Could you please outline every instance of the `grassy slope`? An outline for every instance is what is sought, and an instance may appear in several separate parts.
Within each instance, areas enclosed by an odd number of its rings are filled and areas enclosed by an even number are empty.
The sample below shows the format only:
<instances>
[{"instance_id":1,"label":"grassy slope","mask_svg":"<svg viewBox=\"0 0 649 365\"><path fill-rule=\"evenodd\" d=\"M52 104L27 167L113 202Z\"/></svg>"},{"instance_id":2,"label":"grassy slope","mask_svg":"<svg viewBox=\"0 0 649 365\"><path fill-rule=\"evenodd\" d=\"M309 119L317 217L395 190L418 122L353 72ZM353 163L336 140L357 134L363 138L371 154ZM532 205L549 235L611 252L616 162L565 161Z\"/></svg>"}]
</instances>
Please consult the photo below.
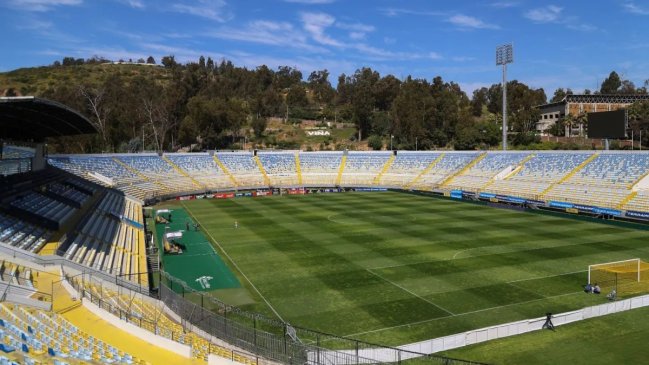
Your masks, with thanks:
<instances>
[{"instance_id":1,"label":"grassy slope","mask_svg":"<svg viewBox=\"0 0 649 365\"><path fill-rule=\"evenodd\" d=\"M630 311L559 327L554 331L541 331L471 346L446 352L442 355L495 364L565 364L569 365L586 364L639 364L646 363L649 356L649 349L646 345L646 340L649 336L649 321L645 320L649 313L649 307Z\"/></svg>"},{"instance_id":2,"label":"grassy slope","mask_svg":"<svg viewBox=\"0 0 649 365\"><path fill-rule=\"evenodd\" d=\"M292 324L390 345L426 339L509 321L539 316L548 311L557 313L603 302L604 298L582 294L580 287L586 280L587 264L637 257L649 257L645 232L555 217L497 209L469 204L396 193L374 194L354 194L195 201L185 203L204 228L216 239L281 316ZM248 309L269 313L269 308L261 301ZM236 219L241 227L235 230L232 226Z\"/></svg>"},{"instance_id":3,"label":"grassy slope","mask_svg":"<svg viewBox=\"0 0 649 365\"><path fill-rule=\"evenodd\" d=\"M130 65L79 65L81 66L58 67L45 67L23 68L3 73L0 73L0 90L4 89L13 88L20 91L24 95L31 95L40 96L47 89L57 85L74 85L82 83L94 85L103 81L112 75L122 75L127 82L132 78L139 76L152 77L160 81L164 81L170 77L169 71L161 67L157 67Z\"/></svg>"}]
</instances>

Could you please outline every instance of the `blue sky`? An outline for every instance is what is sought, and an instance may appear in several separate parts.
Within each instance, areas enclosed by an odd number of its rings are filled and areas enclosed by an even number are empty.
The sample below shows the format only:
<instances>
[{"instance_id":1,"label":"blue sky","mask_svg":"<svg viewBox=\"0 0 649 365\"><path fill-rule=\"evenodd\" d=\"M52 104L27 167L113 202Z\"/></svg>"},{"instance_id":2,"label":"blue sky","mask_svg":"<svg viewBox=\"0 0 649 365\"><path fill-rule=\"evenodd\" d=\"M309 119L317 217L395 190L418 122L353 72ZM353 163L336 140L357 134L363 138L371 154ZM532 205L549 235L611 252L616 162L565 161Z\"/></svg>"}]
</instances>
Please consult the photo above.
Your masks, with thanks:
<instances>
[{"instance_id":1,"label":"blue sky","mask_svg":"<svg viewBox=\"0 0 649 365\"><path fill-rule=\"evenodd\" d=\"M394 0L94 0L0 0L0 71L49 64L65 56L88 58L97 55L116 60L152 56L158 61L162 56L172 54L181 62L194 61L201 55L232 60L236 65L253 68L264 63L275 70L280 64L297 67L307 76L312 70L329 69L333 84L340 73L350 74L360 67L369 66L383 74L390 73L400 78L410 74L417 78L430 79L438 75L457 82L469 93L475 88L499 82L501 75L495 63L494 46L507 42L514 43L514 64L508 68L509 79L516 79L535 87L544 87L549 97L557 87L569 87L576 91L595 88L613 69L640 87L649 76L649 2L636 0L587 1L486 0L482 1Z\"/></svg>"}]
</instances>

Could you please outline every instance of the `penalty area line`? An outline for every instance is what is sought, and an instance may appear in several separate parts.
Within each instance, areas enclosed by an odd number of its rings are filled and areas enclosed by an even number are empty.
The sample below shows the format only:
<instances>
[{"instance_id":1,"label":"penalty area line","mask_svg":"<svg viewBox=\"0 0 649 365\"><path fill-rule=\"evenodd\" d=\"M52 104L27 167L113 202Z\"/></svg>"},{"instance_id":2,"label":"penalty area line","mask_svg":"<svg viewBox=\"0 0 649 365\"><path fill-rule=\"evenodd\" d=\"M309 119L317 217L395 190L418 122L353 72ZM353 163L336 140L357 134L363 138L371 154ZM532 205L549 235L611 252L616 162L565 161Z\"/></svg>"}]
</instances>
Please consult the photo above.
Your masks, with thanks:
<instances>
[{"instance_id":1,"label":"penalty area line","mask_svg":"<svg viewBox=\"0 0 649 365\"><path fill-rule=\"evenodd\" d=\"M366 269L368 272L379 278L400 289L430 304L439 309L452 316L456 315L455 314L448 310L425 298L417 294L398 284L374 272L370 269Z\"/></svg>"},{"instance_id":2,"label":"penalty area line","mask_svg":"<svg viewBox=\"0 0 649 365\"><path fill-rule=\"evenodd\" d=\"M371 333L375 333L404 327L408 327L421 324L438 321L438 320L449 319L449 317L458 317L470 314L474 314L491 310L509 307L514 305L523 304L544 300L556 298L578 294L583 293L583 291L576 291L578 292L567 293L549 297L541 298L499 306L491 307L473 311L456 314L449 316L439 317L415 322L407 323L399 325L387 327L361 332L349 334L346 334L340 337L353 337Z\"/></svg>"},{"instance_id":3,"label":"penalty area line","mask_svg":"<svg viewBox=\"0 0 649 365\"><path fill-rule=\"evenodd\" d=\"M219 248L240 273L252 287L273 312L282 322L286 322L283 318L275 309L262 293L258 289L247 276L239 267L235 261L229 256L227 252L218 242L212 235L208 230L203 230L212 240ZM202 226L200 222L189 209L187 209L183 201L181 204L194 220Z\"/></svg>"}]
</instances>

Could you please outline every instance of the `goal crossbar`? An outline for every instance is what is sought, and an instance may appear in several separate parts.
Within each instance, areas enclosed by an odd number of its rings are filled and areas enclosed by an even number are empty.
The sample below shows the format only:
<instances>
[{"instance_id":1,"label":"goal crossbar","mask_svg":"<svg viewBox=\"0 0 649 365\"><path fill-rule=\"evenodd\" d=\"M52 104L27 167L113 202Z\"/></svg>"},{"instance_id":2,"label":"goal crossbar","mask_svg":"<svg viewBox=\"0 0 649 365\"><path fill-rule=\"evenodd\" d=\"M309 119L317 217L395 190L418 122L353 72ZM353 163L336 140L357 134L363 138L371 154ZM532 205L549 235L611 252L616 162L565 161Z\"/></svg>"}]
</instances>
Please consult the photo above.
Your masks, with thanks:
<instances>
[{"instance_id":1,"label":"goal crossbar","mask_svg":"<svg viewBox=\"0 0 649 365\"><path fill-rule=\"evenodd\" d=\"M640 275L643 264L641 259L637 258L633 259L630 259L597 264L589 265L588 270L588 283L592 283L591 278L591 274L594 269L603 269L610 272L615 273L630 273L637 272L637 281L640 282Z\"/></svg>"}]
</instances>

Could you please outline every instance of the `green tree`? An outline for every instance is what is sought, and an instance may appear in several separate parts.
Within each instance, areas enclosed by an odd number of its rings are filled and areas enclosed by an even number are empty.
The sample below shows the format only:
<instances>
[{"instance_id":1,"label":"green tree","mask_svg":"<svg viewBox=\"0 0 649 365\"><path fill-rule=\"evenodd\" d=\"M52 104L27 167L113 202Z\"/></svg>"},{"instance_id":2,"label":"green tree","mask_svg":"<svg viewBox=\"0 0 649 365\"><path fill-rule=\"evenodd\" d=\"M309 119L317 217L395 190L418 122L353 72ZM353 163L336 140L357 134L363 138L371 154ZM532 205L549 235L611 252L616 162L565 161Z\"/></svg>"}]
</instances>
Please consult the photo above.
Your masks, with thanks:
<instances>
[{"instance_id":1,"label":"green tree","mask_svg":"<svg viewBox=\"0 0 649 365\"><path fill-rule=\"evenodd\" d=\"M306 107L309 103L306 92L306 90L303 86L298 84L299 85L294 85L290 87L289 91L286 97L286 101L289 107Z\"/></svg>"},{"instance_id":2,"label":"green tree","mask_svg":"<svg viewBox=\"0 0 649 365\"><path fill-rule=\"evenodd\" d=\"M613 70L606 79L602 83L600 90L600 94L616 94L622 85L622 82L618 74Z\"/></svg>"},{"instance_id":3,"label":"green tree","mask_svg":"<svg viewBox=\"0 0 649 365\"><path fill-rule=\"evenodd\" d=\"M488 90L486 87L482 87L473 91L473 95L471 101L471 109L472 115L477 117L481 116L483 111L483 107L488 103Z\"/></svg>"},{"instance_id":4,"label":"green tree","mask_svg":"<svg viewBox=\"0 0 649 365\"><path fill-rule=\"evenodd\" d=\"M320 104L329 103L333 99L335 92L330 83L328 79L329 75L329 71L325 69L318 71L314 71L309 75L308 79L308 83L309 87L313 93L315 101Z\"/></svg>"},{"instance_id":5,"label":"green tree","mask_svg":"<svg viewBox=\"0 0 649 365\"><path fill-rule=\"evenodd\" d=\"M262 117L254 117L251 123L252 128L254 133L257 138L261 138L267 126L267 119Z\"/></svg>"},{"instance_id":6,"label":"green tree","mask_svg":"<svg viewBox=\"0 0 649 365\"><path fill-rule=\"evenodd\" d=\"M573 93L571 89L569 88L565 90L563 88L560 88L556 89L552 98L550 101L551 103L558 102L562 100L568 95L572 95Z\"/></svg>"},{"instance_id":7,"label":"green tree","mask_svg":"<svg viewBox=\"0 0 649 365\"><path fill-rule=\"evenodd\" d=\"M374 150L381 150L383 147L383 140L381 136L377 135L371 135L368 139L368 146Z\"/></svg>"}]
</instances>

